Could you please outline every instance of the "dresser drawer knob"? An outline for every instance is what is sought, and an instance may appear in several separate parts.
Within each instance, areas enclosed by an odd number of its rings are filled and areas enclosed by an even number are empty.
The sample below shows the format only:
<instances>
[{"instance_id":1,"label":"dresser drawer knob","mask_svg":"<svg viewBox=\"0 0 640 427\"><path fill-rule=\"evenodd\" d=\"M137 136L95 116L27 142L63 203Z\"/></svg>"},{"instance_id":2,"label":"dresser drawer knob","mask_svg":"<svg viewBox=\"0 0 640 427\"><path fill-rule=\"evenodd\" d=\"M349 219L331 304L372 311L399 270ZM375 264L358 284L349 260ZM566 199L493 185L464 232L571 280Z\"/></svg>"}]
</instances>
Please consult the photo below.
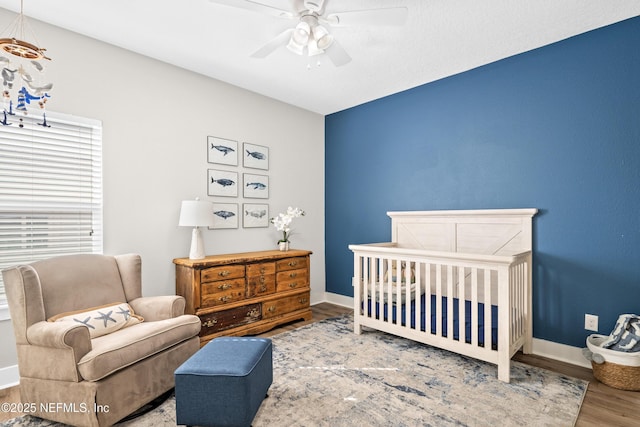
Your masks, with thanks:
<instances>
[{"instance_id":1,"label":"dresser drawer knob","mask_svg":"<svg viewBox=\"0 0 640 427\"><path fill-rule=\"evenodd\" d=\"M301 298L300 297L299 302L302 304L306 303L308 301L307 298Z\"/></svg>"},{"instance_id":2,"label":"dresser drawer knob","mask_svg":"<svg viewBox=\"0 0 640 427\"><path fill-rule=\"evenodd\" d=\"M297 260L293 260L289 262L288 265L289 266L291 266L292 267L297 265L298 263L298 261Z\"/></svg>"},{"instance_id":3,"label":"dresser drawer knob","mask_svg":"<svg viewBox=\"0 0 640 427\"><path fill-rule=\"evenodd\" d=\"M260 292L266 292L267 290L267 289L266 285L262 285L260 288Z\"/></svg>"},{"instance_id":4,"label":"dresser drawer knob","mask_svg":"<svg viewBox=\"0 0 640 427\"><path fill-rule=\"evenodd\" d=\"M293 288L297 287L298 283L296 282L292 282L291 284L290 282L288 286L291 288Z\"/></svg>"},{"instance_id":5,"label":"dresser drawer knob","mask_svg":"<svg viewBox=\"0 0 640 427\"><path fill-rule=\"evenodd\" d=\"M261 284L264 284L266 280L267 279L263 276L260 276L260 279L259 280Z\"/></svg>"},{"instance_id":6,"label":"dresser drawer knob","mask_svg":"<svg viewBox=\"0 0 640 427\"><path fill-rule=\"evenodd\" d=\"M229 289L233 286L231 284L225 283L224 284L218 285L218 289L225 290Z\"/></svg>"},{"instance_id":7,"label":"dresser drawer knob","mask_svg":"<svg viewBox=\"0 0 640 427\"><path fill-rule=\"evenodd\" d=\"M203 321L202 326L205 327L211 327L218 323L216 319L211 319L204 322Z\"/></svg>"},{"instance_id":8,"label":"dresser drawer knob","mask_svg":"<svg viewBox=\"0 0 640 427\"><path fill-rule=\"evenodd\" d=\"M258 309L252 309L247 313L247 317L255 317L259 316L260 312Z\"/></svg>"},{"instance_id":9,"label":"dresser drawer knob","mask_svg":"<svg viewBox=\"0 0 640 427\"><path fill-rule=\"evenodd\" d=\"M298 273L297 272L293 272L289 274L289 277L292 278L296 277Z\"/></svg>"},{"instance_id":10,"label":"dresser drawer knob","mask_svg":"<svg viewBox=\"0 0 640 427\"><path fill-rule=\"evenodd\" d=\"M270 306L268 309L269 312L273 312L276 311L276 306Z\"/></svg>"},{"instance_id":11,"label":"dresser drawer knob","mask_svg":"<svg viewBox=\"0 0 640 427\"><path fill-rule=\"evenodd\" d=\"M228 300L232 299L232 297L227 295L228 296L223 296L218 298L219 301L224 302L228 301Z\"/></svg>"},{"instance_id":12,"label":"dresser drawer knob","mask_svg":"<svg viewBox=\"0 0 640 427\"><path fill-rule=\"evenodd\" d=\"M229 275L230 274L232 274L229 271L225 270L221 271L217 274L221 277L225 277Z\"/></svg>"}]
</instances>

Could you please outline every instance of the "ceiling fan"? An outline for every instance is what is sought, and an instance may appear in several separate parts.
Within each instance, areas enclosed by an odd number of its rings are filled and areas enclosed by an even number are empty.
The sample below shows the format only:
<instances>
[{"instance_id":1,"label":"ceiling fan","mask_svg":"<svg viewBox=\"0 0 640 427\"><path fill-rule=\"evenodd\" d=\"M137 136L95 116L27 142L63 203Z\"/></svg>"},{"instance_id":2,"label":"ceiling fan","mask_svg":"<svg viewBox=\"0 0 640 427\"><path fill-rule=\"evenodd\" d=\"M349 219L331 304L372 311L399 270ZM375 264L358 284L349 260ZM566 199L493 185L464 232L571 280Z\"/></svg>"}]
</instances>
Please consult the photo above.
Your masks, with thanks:
<instances>
[{"instance_id":1,"label":"ceiling fan","mask_svg":"<svg viewBox=\"0 0 640 427\"><path fill-rule=\"evenodd\" d=\"M290 0L292 5L291 10L285 10L252 0L208 0L212 3L263 13L285 19L298 20L295 26L284 31L253 53L250 57L259 58L264 58L282 46L299 55L307 54L309 57L325 53L336 66L341 66L351 61L350 56L329 31L327 27L335 27L357 25L403 25L406 20L407 12L407 7L397 7L354 10L325 14L328 0Z\"/></svg>"}]
</instances>

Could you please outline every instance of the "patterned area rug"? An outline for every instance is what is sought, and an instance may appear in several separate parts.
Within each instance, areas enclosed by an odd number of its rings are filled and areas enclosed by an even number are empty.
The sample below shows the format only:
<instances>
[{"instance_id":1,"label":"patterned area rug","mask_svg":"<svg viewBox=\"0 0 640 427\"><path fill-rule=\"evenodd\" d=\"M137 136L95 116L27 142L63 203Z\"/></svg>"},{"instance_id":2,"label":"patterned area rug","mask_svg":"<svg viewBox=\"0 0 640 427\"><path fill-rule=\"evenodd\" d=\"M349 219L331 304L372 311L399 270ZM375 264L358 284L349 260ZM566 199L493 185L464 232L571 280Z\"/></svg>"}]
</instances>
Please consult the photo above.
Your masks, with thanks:
<instances>
[{"instance_id":1,"label":"patterned area rug","mask_svg":"<svg viewBox=\"0 0 640 427\"><path fill-rule=\"evenodd\" d=\"M253 427L274 426L452 426L574 426L588 382L512 361L510 384L497 381L497 366L390 335L366 329L362 335L354 335L351 315L319 322L272 337L274 348L274 381L253 422ZM171 397L156 409L138 418L119 425L142 427L175 426L175 399ZM7 426L61 426L29 416L25 416L8 422Z\"/></svg>"}]
</instances>

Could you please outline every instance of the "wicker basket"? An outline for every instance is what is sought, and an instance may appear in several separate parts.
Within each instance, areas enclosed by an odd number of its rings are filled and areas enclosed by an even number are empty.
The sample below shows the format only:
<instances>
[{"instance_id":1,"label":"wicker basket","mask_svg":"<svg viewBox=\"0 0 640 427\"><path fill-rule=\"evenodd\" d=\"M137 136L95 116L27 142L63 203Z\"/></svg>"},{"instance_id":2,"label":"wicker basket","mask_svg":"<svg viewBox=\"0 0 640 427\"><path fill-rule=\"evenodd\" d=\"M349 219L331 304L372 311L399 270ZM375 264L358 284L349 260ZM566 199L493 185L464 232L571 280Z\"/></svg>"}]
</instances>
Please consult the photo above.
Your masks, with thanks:
<instances>
[{"instance_id":1,"label":"wicker basket","mask_svg":"<svg viewBox=\"0 0 640 427\"><path fill-rule=\"evenodd\" d=\"M618 389L634 391L640 391L640 353L627 353L601 348L600 344L609 337L595 334L587 337L587 346L593 353L602 355L605 360L604 363L599 364L591 361L594 377L602 383L614 388Z\"/></svg>"}]
</instances>

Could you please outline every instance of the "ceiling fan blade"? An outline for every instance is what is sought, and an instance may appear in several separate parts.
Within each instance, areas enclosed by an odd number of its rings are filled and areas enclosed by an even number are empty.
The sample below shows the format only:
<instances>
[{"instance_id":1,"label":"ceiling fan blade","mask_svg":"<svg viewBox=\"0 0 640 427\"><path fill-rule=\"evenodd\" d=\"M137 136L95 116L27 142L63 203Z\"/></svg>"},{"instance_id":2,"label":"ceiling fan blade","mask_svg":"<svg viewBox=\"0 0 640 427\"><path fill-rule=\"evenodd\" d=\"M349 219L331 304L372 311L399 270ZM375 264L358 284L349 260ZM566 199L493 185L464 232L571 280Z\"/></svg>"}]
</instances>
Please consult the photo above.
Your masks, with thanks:
<instances>
[{"instance_id":1,"label":"ceiling fan blade","mask_svg":"<svg viewBox=\"0 0 640 427\"><path fill-rule=\"evenodd\" d=\"M263 13L282 18L294 18L295 16L292 12L277 8L258 2L251 0L209 0L210 3L218 4L231 7L247 10Z\"/></svg>"},{"instance_id":2,"label":"ceiling fan blade","mask_svg":"<svg viewBox=\"0 0 640 427\"><path fill-rule=\"evenodd\" d=\"M278 48L278 47L286 45L286 44L294 30L292 29L288 29L281 33L259 49L249 56L256 58L264 58L270 54Z\"/></svg>"},{"instance_id":3,"label":"ceiling fan blade","mask_svg":"<svg viewBox=\"0 0 640 427\"><path fill-rule=\"evenodd\" d=\"M363 25L400 26L405 24L407 17L408 11L406 7L392 7L394 8L371 9L365 10L347 11L328 14L325 21L333 26L340 26Z\"/></svg>"},{"instance_id":4,"label":"ceiling fan blade","mask_svg":"<svg viewBox=\"0 0 640 427\"><path fill-rule=\"evenodd\" d=\"M349 55L339 43L334 38L334 40L330 47L325 50L325 52L329 58L333 63L336 67L344 65L351 61L353 59Z\"/></svg>"}]
</instances>

